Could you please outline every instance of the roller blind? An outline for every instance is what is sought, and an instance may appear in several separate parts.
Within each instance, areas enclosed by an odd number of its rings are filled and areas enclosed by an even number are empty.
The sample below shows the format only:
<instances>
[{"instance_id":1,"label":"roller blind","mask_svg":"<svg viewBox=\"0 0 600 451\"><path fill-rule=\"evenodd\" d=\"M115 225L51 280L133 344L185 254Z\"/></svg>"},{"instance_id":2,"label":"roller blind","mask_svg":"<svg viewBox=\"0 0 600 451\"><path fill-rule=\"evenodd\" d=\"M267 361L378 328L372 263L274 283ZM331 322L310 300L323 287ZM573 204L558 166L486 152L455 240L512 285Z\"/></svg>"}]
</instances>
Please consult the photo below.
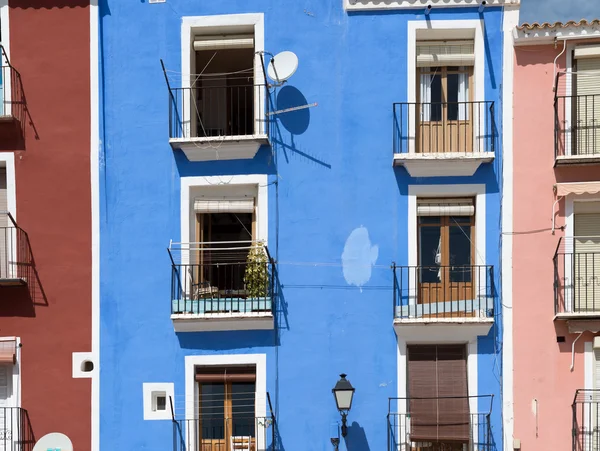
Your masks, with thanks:
<instances>
[{"instance_id":1,"label":"roller blind","mask_svg":"<svg viewBox=\"0 0 600 451\"><path fill-rule=\"evenodd\" d=\"M469 441L470 420L468 399L466 353L464 345L420 345L408 347L408 367L409 409L411 417L411 441L425 441L442 440Z\"/></svg>"},{"instance_id":2,"label":"roller blind","mask_svg":"<svg viewBox=\"0 0 600 451\"><path fill-rule=\"evenodd\" d=\"M462 41L425 41L417 42L417 67L448 66L473 66L475 61L474 50L474 40L464 40Z\"/></svg>"},{"instance_id":3,"label":"roller blind","mask_svg":"<svg viewBox=\"0 0 600 451\"><path fill-rule=\"evenodd\" d=\"M245 34L241 35L230 35L208 36L195 36L193 45L195 51L208 50L242 49L249 48L254 48L254 36L251 34Z\"/></svg>"},{"instance_id":4,"label":"roller blind","mask_svg":"<svg viewBox=\"0 0 600 451\"><path fill-rule=\"evenodd\" d=\"M581 59L577 59L576 66L576 77L575 82L576 90L575 105L573 105L577 115L574 126L575 142L573 153L577 155L587 155L600 153L600 57L588 57Z\"/></svg>"},{"instance_id":5,"label":"roller blind","mask_svg":"<svg viewBox=\"0 0 600 451\"><path fill-rule=\"evenodd\" d=\"M249 197L247 198L222 198L218 199L204 198L196 198L194 202L194 209L196 213L254 213L254 198Z\"/></svg>"},{"instance_id":6,"label":"roller blind","mask_svg":"<svg viewBox=\"0 0 600 451\"><path fill-rule=\"evenodd\" d=\"M7 341L0 341L0 364L12 364L16 363L16 340L9 340Z\"/></svg>"},{"instance_id":7,"label":"roller blind","mask_svg":"<svg viewBox=\"0 0 600 451\"><path fill-rule=\"evenodd\" d=\"M469 198L431 198L427 199L418 199L417 206L417 216L473 216L475 211L473 199Z\"/></svg>"},{"instance_id":8,"label":"roller blind","mask_svg":"<svg viewBox=\"0 0 600 451\"><path fill-rule=\"evenodd\" d=\"M578 59L596 58L600 58L600 45L587 45L585 46L580 46L576 47L574 54L575 58Z\"/></svg>"},{"instance_id":9,"label":"roller blind","mask_svg":"<svg viewBox=\"0 0 600 451\"><path fill-rule=\"evenodd\" d=\"M573 283L575 307L576 311L600 311L600 284L598 280L600 276L600 213L576 213L574 217L574 232L575 236L573 262L574 283ZM597 202L586 205L582 202L578 210L591 211ZM576 209L579 203L575 203Z\"/></svg>"},{"instance_id":10,"label":"roller blind","mask_svg":"<svg viewBox=\"0 0 600 451\"><path fill-rule=\"evenodd\" d=\"M208 383L231 382L255 382L256 378L256 371L255 367L215 367L213 368L208 367L196 369L195 381Z\"/></svg>"}]
</instances>

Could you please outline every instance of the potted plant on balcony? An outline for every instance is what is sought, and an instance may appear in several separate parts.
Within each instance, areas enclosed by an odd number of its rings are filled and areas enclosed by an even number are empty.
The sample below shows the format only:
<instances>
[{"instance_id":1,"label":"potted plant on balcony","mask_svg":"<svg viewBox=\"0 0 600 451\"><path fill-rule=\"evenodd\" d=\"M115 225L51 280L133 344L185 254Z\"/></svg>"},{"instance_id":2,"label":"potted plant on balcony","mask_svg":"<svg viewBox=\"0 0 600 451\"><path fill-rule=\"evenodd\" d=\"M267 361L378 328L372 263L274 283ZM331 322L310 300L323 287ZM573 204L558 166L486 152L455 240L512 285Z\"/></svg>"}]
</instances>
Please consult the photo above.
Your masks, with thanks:
<instances>
[{"instance_id":1,"label":"potted plant on balcony","mask_svg":"<svg viewBox=\"0 0 600 451\"><path fill-rule=\"evenodd\" d=\"M248 298L267 298L269 281L268 264L268 258L263 243L259 243L252 247L248 253L245 272L243 279Z\"/></svg>"}]
</instances>

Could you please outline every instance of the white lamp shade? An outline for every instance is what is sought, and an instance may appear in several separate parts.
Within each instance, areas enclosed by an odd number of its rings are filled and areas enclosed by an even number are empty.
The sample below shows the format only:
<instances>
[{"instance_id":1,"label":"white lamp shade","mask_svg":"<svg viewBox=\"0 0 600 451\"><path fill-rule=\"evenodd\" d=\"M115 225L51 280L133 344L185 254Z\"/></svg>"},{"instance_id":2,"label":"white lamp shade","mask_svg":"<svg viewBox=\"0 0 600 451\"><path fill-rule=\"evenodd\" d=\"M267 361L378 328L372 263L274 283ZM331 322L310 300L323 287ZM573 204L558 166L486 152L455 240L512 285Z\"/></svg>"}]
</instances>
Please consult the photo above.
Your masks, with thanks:
<instances>
[{"instance_id":1,"label":"white lamp shade","mask_svg":"<svg viewBox=\"0 0 600 451\"><path fill-rule=\"evenodd\" d=\"M352 403L353 394L354 390L337 390L335 393L336 403L339 410L350 410Z\"/></svg>"}]
</instances>

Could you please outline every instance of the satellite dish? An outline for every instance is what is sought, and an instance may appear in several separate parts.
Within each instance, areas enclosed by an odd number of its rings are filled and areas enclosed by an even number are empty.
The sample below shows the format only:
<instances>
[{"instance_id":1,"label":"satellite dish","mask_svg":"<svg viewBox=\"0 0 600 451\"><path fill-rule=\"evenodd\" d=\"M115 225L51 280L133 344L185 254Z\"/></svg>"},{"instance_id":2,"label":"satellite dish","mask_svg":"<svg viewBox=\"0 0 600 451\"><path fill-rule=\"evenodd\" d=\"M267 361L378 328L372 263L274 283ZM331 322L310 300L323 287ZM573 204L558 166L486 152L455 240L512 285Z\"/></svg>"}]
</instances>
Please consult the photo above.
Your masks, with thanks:
<instances>
[{"instance_id":1,"label":"satellite dish","mask_svg":"<svg viewBox=\"0 0 600 451\"><path fill-rule=\"evenodd\" d=\"M33 451L46 451L50 449L52 450L69 451L73 451L73 446L71 440L65 435L61 433L50 433L43 436L42 438L38 440L33 449Z\"/></svg>"},{"instance_id":2,"label":"satellite dish","mask_svg":"<svg viewBox=\"0 0 600 451\"><path fill-rule=\"evenodd\" d=\"M283 51L274 56L271 60L268 66L267 71L269 78L279 83L284 82L290 78L296 71L298 67L298 58L292 51Z\"/></svg>"}]
</instances>

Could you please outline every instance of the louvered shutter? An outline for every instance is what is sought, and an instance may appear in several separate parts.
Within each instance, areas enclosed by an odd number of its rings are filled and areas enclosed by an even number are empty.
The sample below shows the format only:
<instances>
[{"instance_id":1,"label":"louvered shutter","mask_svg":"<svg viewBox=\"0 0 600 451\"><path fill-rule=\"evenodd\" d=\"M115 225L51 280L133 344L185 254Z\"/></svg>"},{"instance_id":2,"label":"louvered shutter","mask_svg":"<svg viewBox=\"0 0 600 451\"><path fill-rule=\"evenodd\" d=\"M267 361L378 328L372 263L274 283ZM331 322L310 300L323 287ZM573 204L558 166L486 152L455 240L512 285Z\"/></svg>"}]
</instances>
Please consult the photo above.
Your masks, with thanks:
<instances>
[{"instance_id":1,"label":"louvered shutter","mask_svg":"<svg viewBox=\"0 0 600 451\"><path fill-rule=\"evenodd\" d=\"M467 375L465 347L461 345L425 345L421 346L410 346L408 350L409 408L411 420L410 440L414 442L445 441L457 441L468 442L470 435L470 421L468 400Z\"/></svg>"},{"instance_id":2,"label":"louvered shutter","mask_svg":"<svg viewBox=\"0 0 600 451\"><path fill-rule=\"evenodd\" d=\"M254 37L251 33L245 35L229 35L207 36L196 36L193 45L195 51L210 50L244 49L254 49Z\"/></svg>"},{"instance_id":3,"label":"louvered shutter","mask_svg":"<svg viewBox=\"0 0 600 451\"><path fill-rule=\"evenodd\" d=\"M417 42L416 51L417 49L417 67L457 66L473 66L475 61L474 52L474 40L465 40L463 41L423 41Z\"/></svg>"},{"instance_id":4,"label":"louvered shutter","mask_svg":"<svg viewBox=\"0 0 600 451\"><path fill-rule=\"evenodd\" d=\"M594 207L598 208L597 213L588 213L576 212L574 218L574 251L573 260L575 311L582 312L600 311L600 202L582 204L587 211L593 211ZM575 203L576 208L579 203Z\"/></svg>"},{"instance_id":5,"label":"louvered shutter","mask_svg":"<svg viewBox=\"0 0 600 451\"><path fill-rule=\"evenodd\" d=\"M196 198L194 204L194 209L196 213L254 213L254 197L247 197L245 198L222 198L218 199L210 198Z\"/></svg>"},{"instance_id":6,"label":"louvered shutter","mask_svg":"<svg viewBox=\"0 0 600 451\"><path fill-rule=\"evenodd\" d=\"M577 115L574 126L576 134L575 137L576 141L575 152L579 155L587 155L600 153L600 57L594 57L592 58L578 58L576 64L576 84L575 111Z\"/></svg>"},{"instance_id":7,"label":"louvered shutter","mask_svg":"<svg viewBox=\"0 0 600 451\"><path fill-rule=\"evenodd\" d=\"M473 216L475 212L474 202L472 198L420 198L417 202L417 216Z\"/></svg>"}]
</instances>

